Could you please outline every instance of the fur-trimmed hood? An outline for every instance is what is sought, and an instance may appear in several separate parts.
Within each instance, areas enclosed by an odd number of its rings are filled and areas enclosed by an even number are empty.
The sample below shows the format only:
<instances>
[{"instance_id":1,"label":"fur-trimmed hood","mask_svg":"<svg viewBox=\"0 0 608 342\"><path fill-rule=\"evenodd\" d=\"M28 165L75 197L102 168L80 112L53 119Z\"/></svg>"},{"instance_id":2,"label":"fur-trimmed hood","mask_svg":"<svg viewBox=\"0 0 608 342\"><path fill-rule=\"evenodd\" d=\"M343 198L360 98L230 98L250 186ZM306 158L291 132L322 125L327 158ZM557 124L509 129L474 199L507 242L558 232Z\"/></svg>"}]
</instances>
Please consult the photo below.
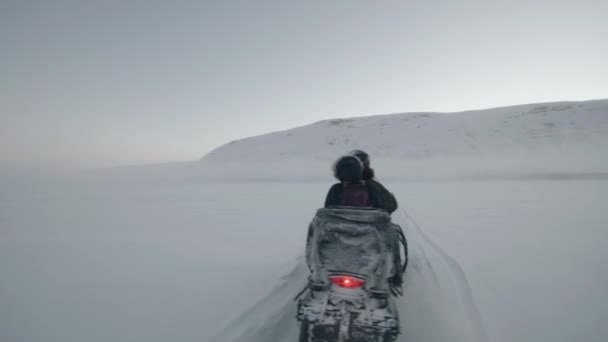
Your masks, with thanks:
<instances>
[{"instance_id":1,"label":"fur-trimmed hood","mask_svg":"<svg viewBox=\"0 0 608 342\"><path fill-rule=\"evenodd\" d=\"M360 182L363 178L363 170L364 168L362 162L357 158L353 156L344 156L339 158L334 165L334 176L342 182Z\"/></svg>"}]
</instances>

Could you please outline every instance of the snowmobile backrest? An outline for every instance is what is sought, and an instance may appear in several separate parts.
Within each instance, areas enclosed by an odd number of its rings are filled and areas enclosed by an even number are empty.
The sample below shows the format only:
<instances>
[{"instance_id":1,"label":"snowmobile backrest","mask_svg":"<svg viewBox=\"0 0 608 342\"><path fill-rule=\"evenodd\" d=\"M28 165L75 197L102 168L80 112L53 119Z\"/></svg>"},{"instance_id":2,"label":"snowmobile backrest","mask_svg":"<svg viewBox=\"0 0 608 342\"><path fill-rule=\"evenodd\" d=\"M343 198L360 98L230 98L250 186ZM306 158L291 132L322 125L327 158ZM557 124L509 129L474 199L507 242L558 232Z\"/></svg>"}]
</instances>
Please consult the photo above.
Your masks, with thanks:
<instances>
[{"instance_id":1,"label":"snowmobile backrest","mask_svg":"<svg viewBox=\"0 0 608 342\"><path fill-rule=\"evenodd\" d=\"M334 272L344 272L361 275L367 278L372 286L379 281L377 277L386 277L393 271L391 248L395 230L390 220L390 215L382 210L353 207L351 208L327 208L319 209L310 225L309 238L307 249L307 260L312 272L311 280L323 283L327 281L328 274Z\"/></svg>"},{"instance_id":2,"label":"snowmobile backrest","mask_svg":"<svg viewBox=\"0 0 608 342\"><path fill-rule=\"evenodd\" d=\"M342 207L338 206L334 207L317 209L315 219L326 218L339 218L343 220L362 223L385 224L390 223L391 219L390 214L384 210L370 207Z\"/></svg>"}]
</instances>

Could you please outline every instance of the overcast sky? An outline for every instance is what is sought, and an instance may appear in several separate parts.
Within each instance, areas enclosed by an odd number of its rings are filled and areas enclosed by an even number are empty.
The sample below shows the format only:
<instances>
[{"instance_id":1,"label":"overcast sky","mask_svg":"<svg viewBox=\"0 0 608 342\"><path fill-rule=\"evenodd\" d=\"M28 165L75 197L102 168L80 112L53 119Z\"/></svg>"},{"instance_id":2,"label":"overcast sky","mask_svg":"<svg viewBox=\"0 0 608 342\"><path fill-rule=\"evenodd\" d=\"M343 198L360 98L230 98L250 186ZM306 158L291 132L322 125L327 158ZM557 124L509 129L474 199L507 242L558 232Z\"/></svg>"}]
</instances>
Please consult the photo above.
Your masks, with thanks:
<instances>
[{"instance_id":1,"label":"overcast sky","mask_svg":"<svg viewBox=\"0 0 608 342\"><path fill-rule=\"evenodd\" d=\"M159 1L97 0L52 1L0 0L0 166L69 167L85 168L198 159L214 148L230 140L288 128L330 118L417 111L456 111L536 102L608 98L608 1L559 1L446 1Z\"/></svg>"}]
</instances>

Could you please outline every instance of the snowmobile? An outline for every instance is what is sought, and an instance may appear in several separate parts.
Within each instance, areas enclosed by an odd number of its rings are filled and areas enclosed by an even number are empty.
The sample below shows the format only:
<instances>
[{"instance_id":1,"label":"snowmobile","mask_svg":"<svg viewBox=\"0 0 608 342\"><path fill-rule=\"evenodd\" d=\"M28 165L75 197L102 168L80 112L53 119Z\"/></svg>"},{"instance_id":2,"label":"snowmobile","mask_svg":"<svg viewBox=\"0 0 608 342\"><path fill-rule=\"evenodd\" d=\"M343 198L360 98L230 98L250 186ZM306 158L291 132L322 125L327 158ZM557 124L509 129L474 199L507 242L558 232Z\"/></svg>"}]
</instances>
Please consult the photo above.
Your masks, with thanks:
<instances>
[{"instance_id":1,"label":"snowmobile","mask_svg":"<svg viewBox=\"0 0 608 342\"><path fill-rule=\"evenodd\" d=\"M399 226L391 223L389 214L382 210L357 207L335 207L319 209L309 227L306 251L306 259L310 271L309 282L306 287L296 298L298 302L297 318L300 323L300 342L394 342L400 332L398 313L394 297L401 295L401 284L400 280L407 264L407 242Z\"/></svg>"}]
</instances>

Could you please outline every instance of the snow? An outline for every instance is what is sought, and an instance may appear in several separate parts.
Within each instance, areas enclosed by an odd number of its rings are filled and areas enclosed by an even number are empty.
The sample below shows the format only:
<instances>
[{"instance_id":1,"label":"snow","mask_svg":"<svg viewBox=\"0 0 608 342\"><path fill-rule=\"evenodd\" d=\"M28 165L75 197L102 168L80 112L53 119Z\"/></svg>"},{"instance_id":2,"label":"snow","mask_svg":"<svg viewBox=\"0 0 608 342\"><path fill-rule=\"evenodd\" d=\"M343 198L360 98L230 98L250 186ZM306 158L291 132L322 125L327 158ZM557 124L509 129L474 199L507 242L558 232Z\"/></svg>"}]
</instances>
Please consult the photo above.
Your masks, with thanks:
<instances>
[{"instance_id":1,"label":"snow","mask_svg":"<svg viewBox=\"0 0 608 342\"><path fill-rule=\"evenodd\" d=\"M104 170L68 177L2 173L0 180L0 341L57 342L84 341L154 341L259 342L295 340L294 298L305 284L307 273L302 261L307 226L332 183L330 165L335 156L364 145L380 178L401 203L393 219L403 227L409 239L411 258L405 281L405 294L399 304L404 333L399 341L608 341L608 264L608 212L604 209L608 198L606 127L608 100L579 103L531 105L466 113L383 116L323 123L243 141L221 148L199 162ZM390 127L403 118L428 121L418 136L410 129ZM314 144L319 134L353 138L350 143ZM406 147L429 145L430 157L419 158ZM466 127L474 144L459 143L465 128L449 133L454 127ZM368 129L384 120L385 135ZM546 133L527 134L541 123ZM293 149L293 153L284 159L273 156ZM234 160L233 155L246 155L251 160ZM380 138L378 142L365 140L369 134ZM345 128L353 123L367 129ZM505 134L492 134L496 126ZM290 146L286 140L302 138ZM508 124L500 120L513 115ZM390 141L406 143L392 147ZM543 125L549 118L554 125Z\"/></svg>"},{"instance_id":2,"label":"snow","mask_svg":"<svg viewBox=\"0 0 608 342\"><path fill-rule=\"evenodd\" d=\"M326 182L271 183L257 182L137 182L125 183L58 181L13 187L1 193L0 288L0 340L5 341L227 341L274 341L267 336L294 336L293 298L302 287L307 274L298 262L303 252L306 227L330 184ZM607 214L604 203L608 200L608 181L599 180L555 180L501 181L473 181L386 182L418 226L411 223L402 210L394 218L403 225L410 240L412 259L406 278L406 294L400 306L405 331L403 340L445 341L446 336L458 341L483 340L484 330L490 341L605 341L608 334L603 318L608 317L608 267L605 263L608 249ZM222 336L225 326L231 334ZM271 209L273 220L267 220Z\"/></svg>"}]
</instances>

